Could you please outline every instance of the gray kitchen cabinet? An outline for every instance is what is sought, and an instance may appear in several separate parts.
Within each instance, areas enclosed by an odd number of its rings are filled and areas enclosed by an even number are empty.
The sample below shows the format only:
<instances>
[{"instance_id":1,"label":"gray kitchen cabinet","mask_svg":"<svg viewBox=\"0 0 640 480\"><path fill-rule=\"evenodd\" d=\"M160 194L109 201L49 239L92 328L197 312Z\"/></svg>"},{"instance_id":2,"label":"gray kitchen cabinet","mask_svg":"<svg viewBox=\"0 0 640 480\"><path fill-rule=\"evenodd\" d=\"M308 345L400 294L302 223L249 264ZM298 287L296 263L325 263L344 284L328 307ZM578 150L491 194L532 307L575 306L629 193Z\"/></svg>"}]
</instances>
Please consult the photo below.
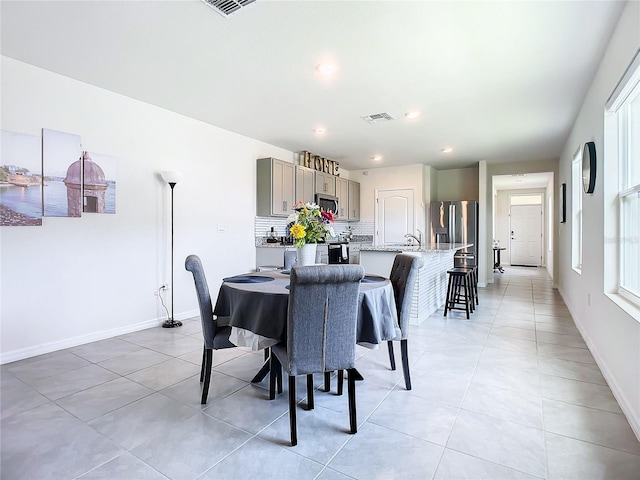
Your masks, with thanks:
<instances>
[{"instance_id":1,"label":"gray kitchen cabinet","mask_svg":"<svg viewBox=\"0 0 640 480\"><path fill-rule=\"evenodd\" d=\"M295 183L294 164L270 157L266 158L257 159L257 200L256 211L258 216L287 216L292 212L292 208L295 202Z\"/></svg>"},{"instance_id":2,"label":"gray kitchen cabinet","mask_svg":"<svg viewBox=\"0 0 640 480\"><path fill-rule=\"evenodd\" d=\"M315 193L320 193L328 195L335 196L336 194L336 178L334 175L328 174L321 172L315 171Z\"/></svg>"},{"instance_id":3,"label":"gray kitchen cabinet","mask_svg":"<svg viewBox=\"0 0 640 480\"><path fill-rule=\"evenodd\" d=\"M315 170L299 165L295 167L295 173L296 177L295 188L296 193L295 198L296 201L301 200L306 203L313 203L315 200Z\"/></svg>"},{"instance_id":4,"label":"gray kitchen cabinet","mask_svg":"<svg viewBox=\"0 0 640 480\"><path fill-rule=\"evenodd\" d=\"M337 218L341 220L347 220L348 216L349 208L348 209L349 201L349 197L348 193L349 181L346 179L338 177L336 180L336 189L338 201L338 212Z\"/></svg>"},{"instance_id":5,"label":"gray kitchen cabinet","mask_svg":"<svg viewBox=\"0 0 640 480\"><path fill-rule=\"evenodd\" d=\"M348 213L347 220L352 221L360 220L360 183L350 180L348 182Z\"/></svg>"}]
</instances>

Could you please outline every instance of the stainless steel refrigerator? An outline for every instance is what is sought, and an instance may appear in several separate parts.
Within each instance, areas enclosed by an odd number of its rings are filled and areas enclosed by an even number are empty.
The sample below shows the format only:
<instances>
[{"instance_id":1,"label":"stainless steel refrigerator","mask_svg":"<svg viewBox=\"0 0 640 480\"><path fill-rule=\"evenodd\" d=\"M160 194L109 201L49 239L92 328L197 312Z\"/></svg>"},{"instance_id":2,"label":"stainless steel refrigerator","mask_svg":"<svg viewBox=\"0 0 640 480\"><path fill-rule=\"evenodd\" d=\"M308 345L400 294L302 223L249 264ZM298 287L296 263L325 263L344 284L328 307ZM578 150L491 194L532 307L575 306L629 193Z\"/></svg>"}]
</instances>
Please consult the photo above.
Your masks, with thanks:
<instances>
[{"instance_id":1,"label":"stainless steel refrigerator","mask_svg":"<svg viewBox=\"0 0 640 480\"><path fill-rule=\"evenodd\" d=\"M477 265L478 229L479 207L477 201L444 201L430 204L431 241L433 245L440 243L472 243L472 246L458 250L454 257L454 266L459 267Z\"/></svg>"}]
</instances>

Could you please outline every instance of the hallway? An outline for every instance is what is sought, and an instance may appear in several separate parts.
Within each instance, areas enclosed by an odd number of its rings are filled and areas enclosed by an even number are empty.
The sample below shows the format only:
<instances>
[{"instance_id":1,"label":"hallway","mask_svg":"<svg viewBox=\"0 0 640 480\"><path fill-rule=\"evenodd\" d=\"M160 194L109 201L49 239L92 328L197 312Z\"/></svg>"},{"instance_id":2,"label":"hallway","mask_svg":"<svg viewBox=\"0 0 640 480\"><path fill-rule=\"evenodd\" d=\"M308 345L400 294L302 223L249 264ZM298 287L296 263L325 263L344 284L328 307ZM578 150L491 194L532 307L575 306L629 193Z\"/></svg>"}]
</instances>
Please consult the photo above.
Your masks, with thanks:
<instances>
[{"instance_id":1,"label":"hallway","mask_svg":"<svg viewBox=\"0 0 640 480\"><path fill-rule=\"evenodd\" d=\"M262 353L238 349L214 352L214 368L208 404L201 408L199 378L202 344L199 318L187 320L181 329L154 328L13 363L2 366L1 473L5 479L124 479L371 479L577 479L636 480L640 478L640 445L544 269L507 267L489 287L480 289L480 306L468 321L463 312L453 312L445 318L440 310L412 330L409 343L413 390L405 391L401 370L390 371L387 349L370 350L359 347L358 368L366 379L357 383L358 434L348 435L347 395L335 396L335 379L332 393L316 392L314 411L298 410L298 447L288 447L289 429L286 393L269 402L266 381L255 386L248 382L263 362Z\"/></svg>"}]
</instances>

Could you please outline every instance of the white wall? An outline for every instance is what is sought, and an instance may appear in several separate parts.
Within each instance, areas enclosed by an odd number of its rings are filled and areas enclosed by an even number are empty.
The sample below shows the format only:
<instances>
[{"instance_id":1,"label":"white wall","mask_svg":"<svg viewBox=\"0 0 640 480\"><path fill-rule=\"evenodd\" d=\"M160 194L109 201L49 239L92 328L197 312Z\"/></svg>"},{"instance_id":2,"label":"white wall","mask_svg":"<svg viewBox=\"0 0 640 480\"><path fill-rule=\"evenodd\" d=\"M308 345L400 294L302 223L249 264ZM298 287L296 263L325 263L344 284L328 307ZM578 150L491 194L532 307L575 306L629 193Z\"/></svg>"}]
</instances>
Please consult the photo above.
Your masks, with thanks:
<instances>
[{"instance_id":1,"label":"white wall","mask_svg":"<svg viewBox=\"0 0 640 480\"><path fill-rule=\"evenodd\" d=\"M375 205L376 191L383 189L393 189L414 188L414 207L416 228L425 233L425 213L426 207L423 202L423 165L415 164L406 166L386 168L378 168L366 170L351 170L350 179L360 183L361 205L361 215L360 220L366 222L375 222Z\"/></svg>"},{"instance_id":2,"label":"white wall","mask_svg":"<svg viewBox=\"0 0 640 480\"><path fill-rule=\"evenodd\" d=\"M180 170L185 177L175 188L175 311L177 319L198 314L192 275L184 269L184 258L192 252L201 256L211 286L216 289L222 277L252 269L255 264L254 227L255 205L255 159L269 155L293 162L293 153L203 123L186 117L33 67L2 56L2 96L1 125L4 130L40 136L42 127L80 135L84 149L117 157L117 211L115 215L85 214L80 218L44 218L42 227L0 227L1 328L0 359L3 363L158 324L164 315L154 291L163 283L169 283L169 187L157 177L161 170ZM217 232L217 224L227 225L224 232Z\"/></svg>"},{"instance_id":3,"label":"white wall","mask_svg":"<svg viewBox=\"0 0 640 480\"><path fill-rule=\"evenodd\" d=\"M614 205L613 199L603 197L603 181L617 159L604 156L603 141L604 105L640 45L640 2L628 2L613 35L560 158L560 183L565 182L571 188L571 163L573 155L579 145L590 140L596 141L597 174L594 194L583 196L583 224L587 229L583 234L583 266L581 276L571 268L571 217L559 229L559 255L557 255L559 275L559 289L590 349L638 437L640 437L640 311L635 312L636 317L622 309L607 294L604 282L605 268L610 272L615 268L615 261L605 264L604 251L610 245L617 232L605 230L605 211L611 211ZM569 190L567 210L571 212L570 205L571 193Z\"/></svg>"}]
</instances>

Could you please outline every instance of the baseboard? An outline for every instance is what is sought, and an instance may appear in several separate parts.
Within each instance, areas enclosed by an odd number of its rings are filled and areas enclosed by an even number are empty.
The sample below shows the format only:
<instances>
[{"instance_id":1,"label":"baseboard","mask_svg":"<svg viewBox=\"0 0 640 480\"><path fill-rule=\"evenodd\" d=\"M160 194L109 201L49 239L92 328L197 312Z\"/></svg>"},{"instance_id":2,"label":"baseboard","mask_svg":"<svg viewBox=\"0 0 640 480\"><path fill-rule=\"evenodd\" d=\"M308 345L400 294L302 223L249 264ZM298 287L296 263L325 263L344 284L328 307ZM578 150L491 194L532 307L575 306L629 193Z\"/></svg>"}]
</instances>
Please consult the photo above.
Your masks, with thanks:
<instances>
[{"instance_id":1,"label":"baseboard","mask_svg":"<svg viewBox=\"0 0 640 480\"><path fill-rule=\"evenodd\" d=\"M0 365L60 350L114 337L162 325L166 318L157 318L116 328L91 333L35 346L0 353ZM184 320L199 315L198 310L191 310L175 316L176 320Z\"/></svg>"},{"instance_id":2,"label":"baseboard","mask_svg":"<svg viewBox=\"0 0 640 480\"><path fill-rule=\"evenodd\" d=\"M625 394L620 388L615 380L615 378L598 352L597 349L585 331L579 319L568 302L562 288L558 287L558 290L562 297L565 304L570 312L575 324L604 377L606 381L628 422L636 437L640 442L640 418L635 413Z\"/></svg>"}]
</instances>

